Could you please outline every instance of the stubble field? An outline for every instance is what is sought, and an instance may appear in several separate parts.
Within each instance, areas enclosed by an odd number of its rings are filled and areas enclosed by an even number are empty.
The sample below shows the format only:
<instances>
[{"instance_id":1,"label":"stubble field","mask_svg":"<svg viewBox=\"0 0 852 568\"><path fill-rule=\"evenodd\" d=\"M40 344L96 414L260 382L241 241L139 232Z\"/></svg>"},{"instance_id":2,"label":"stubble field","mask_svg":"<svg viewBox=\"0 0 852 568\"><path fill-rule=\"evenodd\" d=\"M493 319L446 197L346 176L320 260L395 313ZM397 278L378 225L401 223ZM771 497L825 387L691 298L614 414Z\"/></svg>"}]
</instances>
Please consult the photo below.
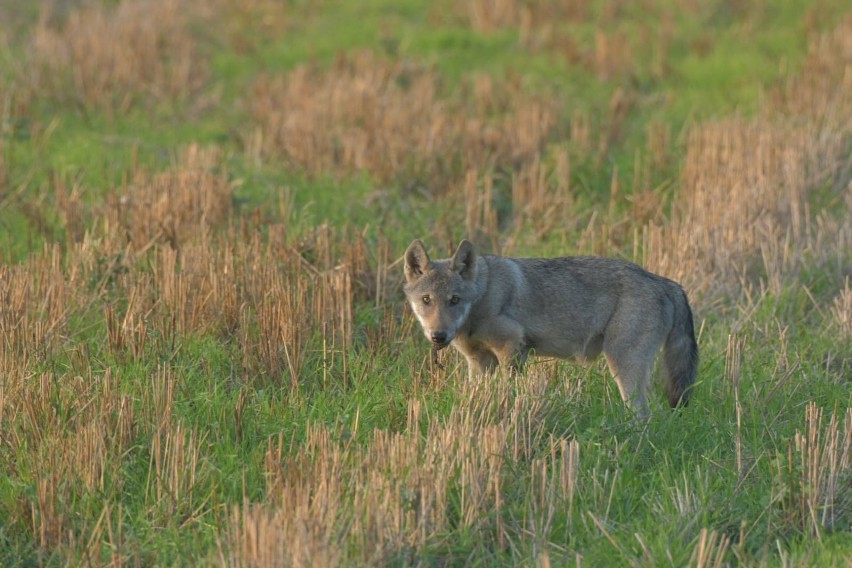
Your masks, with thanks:
<instances>
[{"instance_id":1,"label":"stubble field","mask_svg":"<svg viewBox=\"0 0 852 568\"><path fill-rule=\"evenodd\" d=\"M487 1L59 0L41 3L0 2L0 565L456 566L848 566L852 543L852 15L841 1ZM596 254L629 259L683 284L693 305L702 358L690 407L672 413L655 389L648 423L631 418L605 365L537 359L521 375L468 380L463 358L442 351L443 370L431 365L428 345L402 298L402 252L415 237L446 253L464 236L487 252L518 256Z\"/></svg>"}]
</instances>

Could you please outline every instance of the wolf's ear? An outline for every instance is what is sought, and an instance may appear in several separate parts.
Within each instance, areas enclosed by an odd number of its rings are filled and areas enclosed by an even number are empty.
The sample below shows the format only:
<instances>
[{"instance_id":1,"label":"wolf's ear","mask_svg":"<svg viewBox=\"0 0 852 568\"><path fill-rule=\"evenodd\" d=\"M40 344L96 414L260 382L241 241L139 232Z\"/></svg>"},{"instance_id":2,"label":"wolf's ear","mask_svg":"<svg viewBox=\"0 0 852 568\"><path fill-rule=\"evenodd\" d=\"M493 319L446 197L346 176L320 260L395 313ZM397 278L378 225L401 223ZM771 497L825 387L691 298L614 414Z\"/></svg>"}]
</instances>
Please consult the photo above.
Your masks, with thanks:
<instances>
[{"instance_id":1,"label":"wolf's ear","mask_svg":"<svg viewBox=\"0 0 852 568\"><path fill-rule=\"evenodd\" d=\"M467 240L462 240L457 250L452 258L451 267L462 277L468 279L473 279L476 275L476 266L477 254L475 248L472 243Z\"/></svg>"},{"instance_id":2,"label":"wolf's ear","mask_svg":"<svg viewBox=\"0 0 852 568\"><path fill-rule=\"evenodd\" d=\"M412 242L408 247L404 256L404 271L407 283L418 279L425 272L429 269L430 260L423 244L418 238Z\"/></svg>"}]
</instances>

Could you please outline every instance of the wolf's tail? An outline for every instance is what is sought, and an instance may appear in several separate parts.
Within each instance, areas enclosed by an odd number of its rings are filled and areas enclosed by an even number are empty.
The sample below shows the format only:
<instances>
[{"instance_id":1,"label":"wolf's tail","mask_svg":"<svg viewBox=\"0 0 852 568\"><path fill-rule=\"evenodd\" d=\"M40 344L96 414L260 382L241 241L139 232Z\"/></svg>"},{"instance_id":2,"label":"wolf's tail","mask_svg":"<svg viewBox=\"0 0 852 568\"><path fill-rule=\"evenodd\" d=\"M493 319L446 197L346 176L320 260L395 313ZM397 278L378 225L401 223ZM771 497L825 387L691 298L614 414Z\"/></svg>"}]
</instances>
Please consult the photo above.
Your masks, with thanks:
<instances>
[{"instance_id":1,"label":"wolf's tail","mask_svg":"<svg viewBox=\"0 0 852 568\"><path fill-rule=\"evenodd\" d=\"M693 316L684 291L679 289L679 296L675 304L675 321L664 346L664 363L666 379L665 388L671 407L675 409L678 405L687 406L690 394L690 387L694 384L698 363L698 349L694 329Z\"/></svg>"}]
</instances>

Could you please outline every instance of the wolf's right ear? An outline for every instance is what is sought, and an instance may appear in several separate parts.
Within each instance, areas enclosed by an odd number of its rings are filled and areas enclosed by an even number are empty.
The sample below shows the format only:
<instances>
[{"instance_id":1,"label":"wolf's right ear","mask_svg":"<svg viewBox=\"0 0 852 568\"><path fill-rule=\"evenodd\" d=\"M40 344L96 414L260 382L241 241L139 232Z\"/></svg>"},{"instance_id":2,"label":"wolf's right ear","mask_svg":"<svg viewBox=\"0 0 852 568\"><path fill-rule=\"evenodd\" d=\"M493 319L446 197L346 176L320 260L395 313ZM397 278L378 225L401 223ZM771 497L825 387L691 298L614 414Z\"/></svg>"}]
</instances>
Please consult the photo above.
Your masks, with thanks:
<instances>
[{"instance_id":1,"label":"wolf's right ear","mask_svg":"<svg viewBox=\"0 0 852 568\"><path fill-rule=\"evenodd\" d=\"M429 268L430 260L423 244L418 238L412 242L408 247L404 256L404 271L407 283L418 279Z\"/></svg>"}]
</instances>

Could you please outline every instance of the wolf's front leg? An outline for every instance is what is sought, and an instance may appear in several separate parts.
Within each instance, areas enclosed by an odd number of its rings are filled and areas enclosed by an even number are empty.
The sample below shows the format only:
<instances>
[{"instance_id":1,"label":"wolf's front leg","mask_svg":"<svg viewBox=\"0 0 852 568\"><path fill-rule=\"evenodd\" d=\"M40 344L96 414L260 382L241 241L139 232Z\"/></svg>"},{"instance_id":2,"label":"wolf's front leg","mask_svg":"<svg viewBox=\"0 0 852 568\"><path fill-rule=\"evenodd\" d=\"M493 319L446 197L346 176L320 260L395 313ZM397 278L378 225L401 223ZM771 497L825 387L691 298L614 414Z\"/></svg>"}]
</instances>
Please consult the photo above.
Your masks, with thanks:
<instances>
[{"instance_id":1,"label":"wolf's front leg","mask_svg":"<svg viewBox=\"0 0 852 568\"><path fill-rule=\"evenodd\" d=\"M467 360L469 368L469 377L472 378L476 376L491 374L496 370L499 361L495 355L489 351L484 349L470 352L464 354Z\"/></svg>"},{"instance_id":2,"label":"wolf's front leg","mask_svg":"<svg viewBox=\"0 0 852 568\"><path fill-rule=\"evenodd\" d=\"M501 365L509 369L512 374L517 374L521 373L529 356L530 350L528 347L521 345L507 345L505 349L498 353L498 357Z\"/></svg>"},{"instance_id":3,"label":"wolf's front leg","mask_svg":"<svg viewBox=\"0 0 852 568\"><path fill-rule=\"evenodd\" d=\"M500 364L514 373L521 371L528 357L530 350L525 339L525 332L523 326L513 319L505 316L501 316L493 318L477 329L477 336L482 338L482 342L495 354Z\"/></svg>"}]
</instances>

